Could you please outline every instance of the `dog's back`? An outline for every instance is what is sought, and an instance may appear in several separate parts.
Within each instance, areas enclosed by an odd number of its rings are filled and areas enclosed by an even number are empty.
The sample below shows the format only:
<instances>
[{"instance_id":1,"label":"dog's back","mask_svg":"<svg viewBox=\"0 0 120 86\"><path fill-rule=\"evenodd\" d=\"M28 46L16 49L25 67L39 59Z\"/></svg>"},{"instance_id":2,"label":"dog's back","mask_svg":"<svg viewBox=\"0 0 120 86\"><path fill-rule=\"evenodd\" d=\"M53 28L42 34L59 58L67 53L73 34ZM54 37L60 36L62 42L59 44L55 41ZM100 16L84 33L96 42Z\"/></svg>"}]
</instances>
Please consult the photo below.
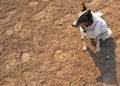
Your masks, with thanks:
<instances>
[{"instance_id":1,"label":"dog's back","mask_svg":"<svg viewBox=\"0 0 120 86\"><path fill-rule=\"evenodd\" d=\"M97 23L94 28L94 32L97 38L97 35L98 37L99 35L102 40L105 40L111 36L112 32L108 27L105 21L103 21L105 20L100 17L103 15L101 12L95 12L97 13L92 12L93 20L94 22L98 22Z\"/></svg>"}]
</instances>

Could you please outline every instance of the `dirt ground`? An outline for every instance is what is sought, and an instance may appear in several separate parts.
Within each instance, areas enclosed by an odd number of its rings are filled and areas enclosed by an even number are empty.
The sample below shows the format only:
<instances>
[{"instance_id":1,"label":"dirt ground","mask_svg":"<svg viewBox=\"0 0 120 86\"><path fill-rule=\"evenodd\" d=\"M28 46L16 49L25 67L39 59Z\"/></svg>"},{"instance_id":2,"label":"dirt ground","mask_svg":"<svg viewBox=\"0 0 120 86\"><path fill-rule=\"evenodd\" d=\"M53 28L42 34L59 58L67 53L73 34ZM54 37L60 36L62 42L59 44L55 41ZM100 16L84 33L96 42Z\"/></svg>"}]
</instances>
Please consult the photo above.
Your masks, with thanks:
<instances>
[{"instance_id":1,"label":"dirt ground","mask_svg":"<svg viewBox=\"0 0 120 86\"><path fill-rule=\"evenodd\" d=\"M95 48L89 40L89 48L86 52L82 50L82 46L83 46L80 33L79 28L75 28L71 27L71 24L76 18L77 13L81 10L81 4L82 0L0 0L0 86L119 86L120 82L120 23L120 0L85 0L87 7L91 9L95 12L96 11L100 11L104 13L103 17L111 29L113 33L111 38L103 42L101 46L102 48L101 52L97 54L95 52Z\"/></svg>"}]
</instances>

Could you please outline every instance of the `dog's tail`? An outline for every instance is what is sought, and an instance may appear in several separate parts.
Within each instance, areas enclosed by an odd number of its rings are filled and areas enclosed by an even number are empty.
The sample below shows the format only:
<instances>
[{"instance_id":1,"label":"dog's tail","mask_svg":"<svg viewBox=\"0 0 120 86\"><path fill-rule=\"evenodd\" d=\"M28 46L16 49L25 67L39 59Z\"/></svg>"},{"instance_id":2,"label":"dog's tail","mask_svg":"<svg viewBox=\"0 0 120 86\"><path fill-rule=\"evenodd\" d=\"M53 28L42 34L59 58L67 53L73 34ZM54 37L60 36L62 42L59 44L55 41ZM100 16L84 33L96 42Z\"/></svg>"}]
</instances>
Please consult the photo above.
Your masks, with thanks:
<instances>
[{"instance_id":1,"label":"dog's tail","mask_svg":"<svg viewBox=\"0 0 120 86\"><path fill-rule=\"evenodd\" d=\"M95 12L95 16L96 15L101 17L103 14L104 13L97 11L99 12Z\"/></svg>"}]
</instances>

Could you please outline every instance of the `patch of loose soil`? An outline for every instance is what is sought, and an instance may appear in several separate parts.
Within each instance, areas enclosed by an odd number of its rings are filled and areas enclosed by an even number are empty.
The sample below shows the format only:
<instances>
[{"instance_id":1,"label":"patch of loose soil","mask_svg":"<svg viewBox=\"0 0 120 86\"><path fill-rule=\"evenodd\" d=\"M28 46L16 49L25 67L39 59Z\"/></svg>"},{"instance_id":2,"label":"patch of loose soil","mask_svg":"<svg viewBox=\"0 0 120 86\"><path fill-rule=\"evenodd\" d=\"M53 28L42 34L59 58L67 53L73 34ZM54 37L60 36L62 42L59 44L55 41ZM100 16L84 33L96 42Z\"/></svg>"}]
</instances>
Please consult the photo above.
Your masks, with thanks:
<instances>
[{"instance_id":1,"label":"patch of loose soil","mask_svg":"<svg viewBox=\"0 0 120 86\"><path fill-rule=\"evenodd\" d=\"M103 17L111 29L113 33L111 38L103 42L101 46L103 50L98 54L95 53L95 47L88 41L89 46L90 46L88 50L84 52L82 50L83 45L81 40L81 36L79 30L71 27L71 24L76 18L77 13L81 10L81 5L82 1L80 0L49 0L0 0L0 86L119 86L120 82L120 28L119 30L120 22L120 0L85 0L87 7L95 11L100 11L104 13Z\"/></svg>"}]
</instances>

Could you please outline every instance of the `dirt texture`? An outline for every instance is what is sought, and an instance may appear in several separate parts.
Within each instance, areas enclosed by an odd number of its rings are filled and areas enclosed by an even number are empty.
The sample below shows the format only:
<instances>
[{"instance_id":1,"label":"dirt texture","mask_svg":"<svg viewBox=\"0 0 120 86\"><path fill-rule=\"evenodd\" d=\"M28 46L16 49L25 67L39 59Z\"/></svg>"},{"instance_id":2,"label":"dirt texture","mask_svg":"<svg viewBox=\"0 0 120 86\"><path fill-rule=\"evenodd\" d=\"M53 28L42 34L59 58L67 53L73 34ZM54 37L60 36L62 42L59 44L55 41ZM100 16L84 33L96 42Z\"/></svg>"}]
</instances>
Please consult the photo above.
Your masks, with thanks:
<instances>
[{"instance_id":1,"label":"dirt texture","mask_svg":"<svg viewBox=\"0 0 120 86\"><path fill-rule=\"evenodd\" d=\"M83 51L82 48L83 46L80 33L79 28L74 28L70 25L76 18L77 13L81 10L81 6L82 0L0 0L0 86L119 86L120 82L120 23L120 0L84 0L88 8L95 12L98 11L102 12L104 14L103 17L106 22L113 33L111 38L105 41L103 41L101 45L102 49L100 53L95 54L95 46L88 39L88 45L89 47L87 51Z\"/></svg>"}]
</instances>

